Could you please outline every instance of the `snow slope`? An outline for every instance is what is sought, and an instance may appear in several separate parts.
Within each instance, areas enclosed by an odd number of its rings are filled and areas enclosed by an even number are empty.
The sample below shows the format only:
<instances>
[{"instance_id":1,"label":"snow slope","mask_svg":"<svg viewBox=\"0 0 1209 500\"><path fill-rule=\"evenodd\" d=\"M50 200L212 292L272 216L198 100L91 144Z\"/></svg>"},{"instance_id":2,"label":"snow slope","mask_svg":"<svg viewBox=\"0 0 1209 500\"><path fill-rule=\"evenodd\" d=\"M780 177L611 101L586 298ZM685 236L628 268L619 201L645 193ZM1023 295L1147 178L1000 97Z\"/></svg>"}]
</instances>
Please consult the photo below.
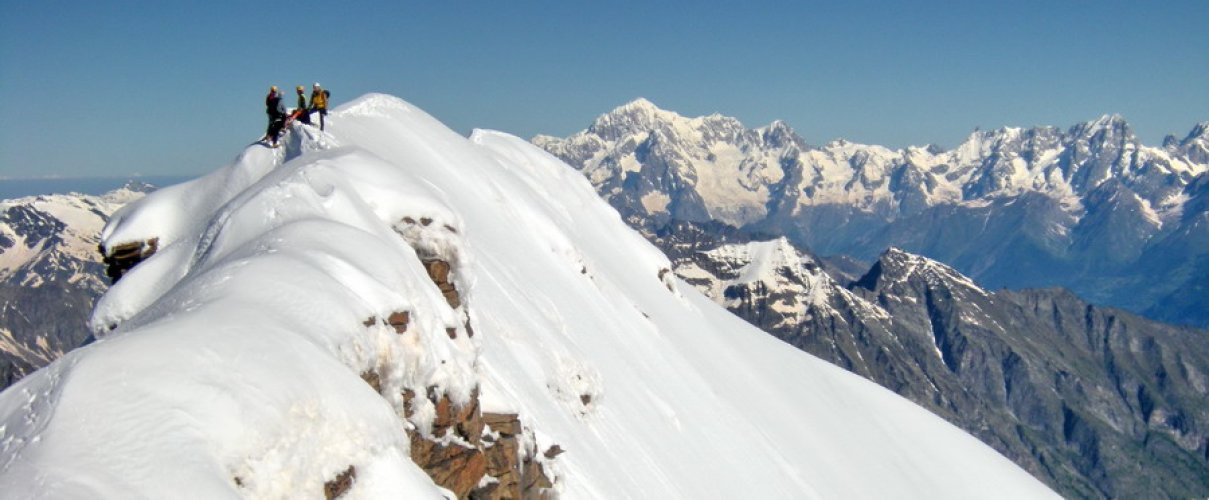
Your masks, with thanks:
<instances>
[{"instance_id":1,"label":"snow slope","mask_svg":"<svg viewBox=\"0 0 1209 500\"><path fill-rule=\"evenodd\" d=\"M547 463L564 498L1051 497L1053 493L988 447L904 399L762 333L667 274L668 260L623 223L580 173L517 137L485 130L463 138L418 109L394 97L370 94L331 112L327 134L296 126L283 151L250 146L233 163L199 180L158 191L118 212L102 235L107 247L160 237L160 251L128 273L97 305L92 325L100 340L27 377L0 395L0 491L20 497L120 497L182 495L201 497L315 497L324 483L351 464L358 470L349 498L440 497L441 492L409 458L400 392L434 386L463 402L478 384L485 410L515 411L534 432L540 450L556 443L567 452ZM447 259L463 302L452 308L425 273L421 259ZM395 311L410 311L411 324L402 336L382 323L362 324ZM382 397L357 376L369 368L382 373ZM422 430L431 408L412 419Z\"/></svg>"}]
</instances>

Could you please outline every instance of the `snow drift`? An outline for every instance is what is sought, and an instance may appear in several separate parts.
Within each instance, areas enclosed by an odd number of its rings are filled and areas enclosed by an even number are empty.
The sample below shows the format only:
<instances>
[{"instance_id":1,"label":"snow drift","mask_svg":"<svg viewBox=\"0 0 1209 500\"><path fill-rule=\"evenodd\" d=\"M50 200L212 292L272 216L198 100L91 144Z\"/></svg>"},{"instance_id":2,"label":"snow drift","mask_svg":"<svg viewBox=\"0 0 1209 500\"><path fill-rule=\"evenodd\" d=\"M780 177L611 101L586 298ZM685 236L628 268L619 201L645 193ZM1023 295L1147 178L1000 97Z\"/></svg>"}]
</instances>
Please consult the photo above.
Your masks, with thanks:
<instances>
[{"instance_id":1,"label":"snow drift","mask_svg":"<svg viewBox=\"0 0 1209 500\"><path fill-rule=\"evenodd\" d=\"M409 430L430 433L435 409L423 402L406 412L403 392L434 390L462 405L479 395L484 410L518 413L535 448L561 447L565 454L537 457L553 479L553 491L566 498L1047 497L1053 492L975 439L884 389L805 354L748 325L671 276L666 258L627 227L578 172L519 138L486 130L462 137L402 99L371 93L330 113L327 133L297 125L281 150L250 146L231 164L208 176L153 193L118 212L102 235L106 248L158 238L159 251L130 271L99 302L91 324L98 341L65 356L0 394L0 491L19 497L130 497L175 494L209 498L322 496L326 483L350 466L357 468L348 498L447 496L409 457ZM449 263L449 281L459 298L436 286L424 267L434 258ZM408 314L404 333L381 319L401 312ZM370 372L380 375L376 388L358 375Z\"/></svg>"}]
</instances>

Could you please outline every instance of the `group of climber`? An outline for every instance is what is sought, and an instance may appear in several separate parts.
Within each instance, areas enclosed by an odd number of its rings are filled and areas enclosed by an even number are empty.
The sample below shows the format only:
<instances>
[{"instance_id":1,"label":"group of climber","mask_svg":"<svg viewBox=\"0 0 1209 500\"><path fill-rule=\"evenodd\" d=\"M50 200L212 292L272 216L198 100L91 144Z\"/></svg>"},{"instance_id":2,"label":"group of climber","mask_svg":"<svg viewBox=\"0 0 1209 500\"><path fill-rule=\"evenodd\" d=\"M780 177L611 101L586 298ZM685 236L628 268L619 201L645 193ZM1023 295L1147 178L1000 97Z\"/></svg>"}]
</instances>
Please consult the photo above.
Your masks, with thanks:
<instances>
[{"instance_id":1,"label":"group of climber","mask_svg":"<svg viewBox=\"0 0 1209 500\"><path fill-rule=\"evenodd\" d=\"M272 147L277 147L277 141L283 130L295 120L305 124L312 124L310 114L319 113L319 124L320 130L324 130L329 92L321 87L319 83L314 83L308 104L304 91L304 87L300 85L296 87L297 99L297 107L291 112L287 111L282 99L282 95L277 86L272 86L266 98L266 110L269 122L267 131L264 140Z\"/></svg>"}]
</instances>

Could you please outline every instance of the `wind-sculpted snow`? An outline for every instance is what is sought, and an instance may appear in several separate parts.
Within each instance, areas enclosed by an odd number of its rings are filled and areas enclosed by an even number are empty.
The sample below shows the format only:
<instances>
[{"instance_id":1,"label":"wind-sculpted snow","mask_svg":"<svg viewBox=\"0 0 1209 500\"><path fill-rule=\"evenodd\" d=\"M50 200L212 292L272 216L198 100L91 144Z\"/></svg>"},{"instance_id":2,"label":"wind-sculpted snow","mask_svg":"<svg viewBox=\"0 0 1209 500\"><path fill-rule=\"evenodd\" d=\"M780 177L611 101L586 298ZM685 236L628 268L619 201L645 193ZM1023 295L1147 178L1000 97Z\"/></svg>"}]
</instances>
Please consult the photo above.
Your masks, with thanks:
<instances>
[{"instance_id":1,"label":"wind-sculpted snow","mask_svg":"<svg viewBox=\"0 0 1209 500\"><path fill-rule=\"evenodd\" d=\"M989 448L915 405L758 331L667 274L669 260L627 227L578 172L519 138L478 130L468 140L398 98L368 94L330 113L326 133L296 126L283 151L251 146L231 164L202 179L153 193L120 213L103 232L106 247L158 238L159 250L125 274L98 305L91 322L99 340L34 373L0 395L0 492L17 497L129 498L151 496L312 498L348 466L356 467L349 498L440 498L442 493L409 458L407 426L425 427L434 410L423 406L406 421L402 393L432 388L464 403L478 387L484 410L518 413L541 451L557 443L566 452L546 461L557 492L566 498L1049 497L1052 492ZM424 260L448 261L461 301L448 301L426 273ZM410 313L404 333L376 319L401 311ZM369 371L380 374L380 393L358 376Z\"/></svg>"}]
</instances>

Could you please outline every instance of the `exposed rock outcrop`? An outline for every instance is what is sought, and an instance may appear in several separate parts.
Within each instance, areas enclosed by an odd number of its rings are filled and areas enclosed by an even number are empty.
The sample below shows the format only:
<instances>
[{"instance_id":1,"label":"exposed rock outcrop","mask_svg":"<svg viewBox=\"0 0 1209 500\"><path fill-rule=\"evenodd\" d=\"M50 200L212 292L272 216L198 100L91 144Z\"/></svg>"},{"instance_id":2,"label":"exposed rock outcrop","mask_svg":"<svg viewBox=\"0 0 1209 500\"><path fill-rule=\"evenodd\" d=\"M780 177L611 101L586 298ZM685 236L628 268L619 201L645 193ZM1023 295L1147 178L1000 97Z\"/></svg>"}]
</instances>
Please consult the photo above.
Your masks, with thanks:
<instances>
[{"instance_id":1,"label":"exposed rock outcrop","mask_svg":"<svg viewBox=\"0 0 1209 500\"><path fill-rule=\"evenodd\" d=\"M477 388L472 394L469 403L458 406L446 394L438 394L435 388L428 388L425 398L436 408L430 432L425 434L415 425L408 426L412 460L422 467L437 484L453 492L461 499L526 499L551 497L553 482L542 464L558 454L538 457L531 432L527 432L516 414L485 413L480 410ZM405 417L410 419L415 414L416 392L407 389L403 394L407 412Z\"/></svg>"},{"instance_id":2,"label":"exposed rock outcrop","mask_svg":"<svg viewBox=\"0 0 1209 500\"><path fill-rule=\"evenodd\" d=\"M351 488L356 478L356 470L354 466L350 466L331 480L324 483L324 494L326 500L333 500L340 497Z\"/></svg>"},{"instance_id":3,"label":"exposed rock outcrop","mask_svg":"<svg viewBox=\"0 0 1209 500\"><path fill-rule=\"evenodd\" d=\"M459 499L498 500L555 498L554 481L544 466L566 450L557 445L550 446L544 453L538 452L533 432L523 426L517 414L481 412L478 388L474 389L465 403L458 404L438 386L426 387L422 400L412 388L403 390L404 411L400 416L409 438L411 458L440 486L454 493ZM454 270L449 258L439 258L420 250L425 271L450 307L463 312L463 330L472 338L474 331L464 311L466 304L454 281ZM132 268L154 255L158 248L158 237L146 241L121 245L111 249L100 246L108 274L115 283ZM385 324L399 335L408 334L413 312L395 311L383 318L372 316L361 322L366 329ZM338 498L351 488L356 479L356 467L351 466L324 484L324 495L327 500ZM360 377L380 395L385 390L383 378L377 369L360 372ZM418 405L432 405L432 423L421 424L416 417ZM428 228L434 220L421 217L418 226L413 218L404 218L402 222L410 226ZM457 338L458 329L451 327L445 330L451 340ZM452 226L442 224L441 230L457 234ZM660 279L670 279L670 270L660 273ZM243 480L236 475L234 482L242 488ZM406 239L415 237L400 231L400 235Z\"/></svg>"},{"instance_id":4,"label":"exposed rock outcrop","mask_svg":"<svg viewBox=\"0 0 1209 500\"><path fill-rule=\"evenodd\" d=\"M425 260L424 264L429 276L438 287L444 297L451 307L456 308L460 306L462 302L457 290L456 285L451 282L450 277L450 264L444 260L434 259L429 260Z\"/></svg>"},{"instance_id":5,"label":"exposed rock outcrop","mask_svg":"<svg viewBox=\"0 0 1209 500\"><path fill-rule=\"evenodd\" d=\"M152 238L146 241L135 242L118 245L113 248L106 248L102 245L99 249L103 257L103 261L106 266L106 274L110 279L112 283L116 283L122 276L136 265L153 255L158 249L159 238Z\"/></svg>"}]
</instances>

